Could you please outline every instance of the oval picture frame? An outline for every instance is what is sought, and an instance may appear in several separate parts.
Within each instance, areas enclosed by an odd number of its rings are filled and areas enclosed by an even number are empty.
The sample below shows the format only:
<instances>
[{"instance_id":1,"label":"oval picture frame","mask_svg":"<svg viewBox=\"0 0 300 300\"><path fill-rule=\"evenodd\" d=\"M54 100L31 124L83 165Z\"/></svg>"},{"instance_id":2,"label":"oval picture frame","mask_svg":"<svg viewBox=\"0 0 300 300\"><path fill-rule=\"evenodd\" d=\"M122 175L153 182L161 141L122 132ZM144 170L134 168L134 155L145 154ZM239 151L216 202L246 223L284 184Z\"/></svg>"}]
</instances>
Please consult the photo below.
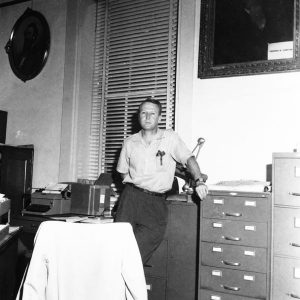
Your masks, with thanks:
<instances>
[{"instance_id":1,"label":"oval picture frame","mask_svg":"<svg viewBox=\"0 0 300 300\"><path fill-rule=\"evenodd\" d=\"M8 55L11 68L15 75L24 82L34 78L39 74L45 65L49 55L50 45L50 31L49 26L45 18L41 13L28 8L16 22L13 28L8 42L5 47L6 52Z\"/></svg>"}]
</instances>

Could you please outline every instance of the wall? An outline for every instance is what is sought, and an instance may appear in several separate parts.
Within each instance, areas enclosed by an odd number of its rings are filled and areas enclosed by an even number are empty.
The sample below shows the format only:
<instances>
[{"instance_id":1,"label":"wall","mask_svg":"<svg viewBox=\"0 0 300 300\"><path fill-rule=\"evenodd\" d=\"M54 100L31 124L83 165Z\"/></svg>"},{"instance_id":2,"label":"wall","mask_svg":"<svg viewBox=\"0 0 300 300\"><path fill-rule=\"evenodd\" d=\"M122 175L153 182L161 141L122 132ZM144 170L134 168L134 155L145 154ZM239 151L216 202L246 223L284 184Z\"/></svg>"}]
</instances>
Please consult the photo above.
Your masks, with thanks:
<instances>
[{"instance_id":1,"label":"wall","mask_svg":"<svg viewBox=\"0 0 300 300\"><path fill-rule=\"evenodd\" d=\"M300 72L296 72L212 79L197 79L197 65L200 4L198 0L187 0L182 2L181 13L181 23L180 48L185 57L178 60L180 69L177 98L177 118L176 129L192 149L196 144L198 137L203 137L207 140L201 151L198 160L203 171L209 175L209 183L215 183L222 180L266 180L266 164L272 163L272 152L291 152L296 147L300 152L300 120L299 115L300 107L298 83L300 82ZM191 34L195 39L190 39ZM191 18L187 18L188 14Z\"/></svg>"},{"instance_id":2,"label":"wall","mask_svg":"<svg viewBox=\"0 0 300 300\"><path fill-rule=\"evenodd\" d=\"M0 109L8 111L7 145L34 144L35 150L33 186L39 187L51 182L76 179L77 162L84 164L83 160L87 157L84 151L89 135L90 94L92 50L93 35L92 31L94 19L93 15L94 0L80 1L71 0L59 1L35 0L0 9L0 86ZM182 0L180 6L179 32L177 100L176 107L176 129L190 147L194 149L197 139L201 136L205 138L206 142L200 153L199 160L202 170L209 175L209 184L222 180L245 179L265 180L266 164L271 163L273 151L291 151L300 145L300 119L297 115L300 107L297 85L300 80L300 72L199 80L197 76L197 65L200 0ZM9 38L12 27L18 18L25 10L29 3L37 10L44 14L49 23L51 32L51 44L50 55L45 67L37 77L25 83L20 80L12 73L4 47Z\"/></svg>"},{"instance_id":3,"label":"wall","mask_svg":"<svg viewBox=\"0 0 300 300\"><path fill-rule=\"evenodd\" d=\"M64 84L63 100L62 133L58 181L76 181L78 177L86 179L89 172L89 147L91 108L93 66L94 48L94 38L96 15L96 0L86 0L82 1L68 0L67 13L65 57Z\"/></svg>"},{"instance_id":4,"label":"wall","mask_svg":"<svg viewBox=\"0 0 300 300\"><path fill-rule=\"evenodd\" d=\"M0 77L0 109L8 111L8 118L6 143L13 145L33 144L35 151L33 177L33 187L42 187L47 184L65 180L71 181L76 179L77 162L80 158L77 150L88 142L89 118L90 120L90 87L92 74L91 62L93 58L94 24L95 19L93 13L96 1L66 0L57 1L39 0L31 1L0 8L0 63L1 68ZM49 58L42 72L35 78L24 83L13 74L4 47L9 38L12 28L16 21L23 13L28 6L42 13L48 21L51 34L51 42Z\"/></svg>"},{"instance_id":5,"label":"wall","mask_svg":"<svg viewBox=\"0 0 300 300\"><path fill-rule=\"evenodd\" d=\"M63 92L65 39L66 7L65 1L33 1L33 9L42 13L48 21L51 34L51 45L49 58L42 72L35 78L24 83L14 75L10 67L7 55L3 49L10 36L11 31L16 21L23 13L27 7L31 7L31 2L27 2L1 8L0 26L1 30L0 39L0 63L1 67L0 78L0 106L2 110L8 111L7 135L6 143L14 145L33 144L35 150L33 187L39 187L45 185L49 181L57 182L59 164L62 106Z\"/></svg>"}]
</instances>

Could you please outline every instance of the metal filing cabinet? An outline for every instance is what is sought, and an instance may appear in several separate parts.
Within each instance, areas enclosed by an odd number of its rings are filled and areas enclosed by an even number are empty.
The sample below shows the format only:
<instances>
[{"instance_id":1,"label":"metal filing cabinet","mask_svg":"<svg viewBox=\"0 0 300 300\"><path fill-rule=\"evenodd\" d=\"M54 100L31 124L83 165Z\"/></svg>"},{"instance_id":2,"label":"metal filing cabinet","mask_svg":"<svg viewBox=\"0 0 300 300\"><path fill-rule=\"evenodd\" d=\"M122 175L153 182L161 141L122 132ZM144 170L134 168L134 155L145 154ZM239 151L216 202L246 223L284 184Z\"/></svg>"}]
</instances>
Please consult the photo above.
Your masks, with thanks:
<instances>
[{"instance_id":1,"label":"metal filing cabinet","mask_svg":"<svg viewBox=\"0 0 300 300\"><path fill-rule=\"evenodd\" d=\"M273 183L274 213L273 254L273 270L272 293L272 299L277 300L300 299L300 153L273 153Z\"/></svg>"},{"instance_id":2,"label":"metal filing cabinet","mask_svg":"<svg viewBox=\"0 0 300 300\"><path fill-rule=\"evenodd\" d=\"M206 199L201 202L200 227L199 288L199 299L204 300L240 300L269 299L270 293L271 241L271 198L269 193L240 192L220 191L210 191Z\"/></svg>"}]
</instances>

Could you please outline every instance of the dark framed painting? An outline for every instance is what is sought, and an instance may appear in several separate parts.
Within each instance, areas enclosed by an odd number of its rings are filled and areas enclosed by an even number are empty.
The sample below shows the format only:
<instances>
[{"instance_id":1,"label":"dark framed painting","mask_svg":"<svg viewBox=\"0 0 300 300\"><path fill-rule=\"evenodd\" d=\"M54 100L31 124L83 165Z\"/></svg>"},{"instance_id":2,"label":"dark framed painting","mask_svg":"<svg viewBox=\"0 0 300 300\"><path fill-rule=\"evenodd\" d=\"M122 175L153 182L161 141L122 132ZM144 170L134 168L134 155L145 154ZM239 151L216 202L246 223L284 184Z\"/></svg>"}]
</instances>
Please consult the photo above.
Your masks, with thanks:
<instances>
[{"instance_id":1,"label":"dark framed painting","mask_svg":"<svg viewBox=\"0 0 300 300\"><path fill-rule=\"evenodd\" d=\"M6 45L5 49L8 55L10 65L14 74L24 82L37 76L43 68L48 58L50 47L50 31L49 26L45 18L41 13L28 8L26 10L16 22L12 30L9 40Z\"/></svg>"},{"instance_id":2,"label":"dark framed painting","mask_svg":"<svg viewBox=\"0 0 300 300\"><path fill-rule=\"evenodd\" d=\"M299 0L201 0L200 34L199 45L198 78L208 78L259 74L282 72L297 70L300 68L299 45Z\"/></svg>"}]
</instances>

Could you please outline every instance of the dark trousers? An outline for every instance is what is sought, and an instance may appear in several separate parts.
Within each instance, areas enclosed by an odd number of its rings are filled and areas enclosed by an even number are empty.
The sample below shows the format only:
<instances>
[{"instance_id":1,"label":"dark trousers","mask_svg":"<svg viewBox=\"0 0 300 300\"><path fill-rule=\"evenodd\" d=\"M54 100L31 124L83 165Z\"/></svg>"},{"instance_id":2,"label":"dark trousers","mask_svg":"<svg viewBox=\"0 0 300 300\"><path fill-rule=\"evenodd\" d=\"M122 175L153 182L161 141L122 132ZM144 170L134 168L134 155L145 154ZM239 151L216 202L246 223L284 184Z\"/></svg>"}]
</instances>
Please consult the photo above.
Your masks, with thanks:
<instances>
[{"instance_id":1,"label":"dark trousers","mask_svg":"<svg viewBox=\"0 0 300 300\"><path fill-rule=\"evenodd\" d=\"M143 263L145 264L162 241L165 233L167 222L167 217L168 213L167 208L166 201L164 196L158 196L150 195L137 189L130 185L126 185L119 199L119 204L115 218L115 222L129 222L132 226L140 251Z\"/></svg>"}]
</instances>

